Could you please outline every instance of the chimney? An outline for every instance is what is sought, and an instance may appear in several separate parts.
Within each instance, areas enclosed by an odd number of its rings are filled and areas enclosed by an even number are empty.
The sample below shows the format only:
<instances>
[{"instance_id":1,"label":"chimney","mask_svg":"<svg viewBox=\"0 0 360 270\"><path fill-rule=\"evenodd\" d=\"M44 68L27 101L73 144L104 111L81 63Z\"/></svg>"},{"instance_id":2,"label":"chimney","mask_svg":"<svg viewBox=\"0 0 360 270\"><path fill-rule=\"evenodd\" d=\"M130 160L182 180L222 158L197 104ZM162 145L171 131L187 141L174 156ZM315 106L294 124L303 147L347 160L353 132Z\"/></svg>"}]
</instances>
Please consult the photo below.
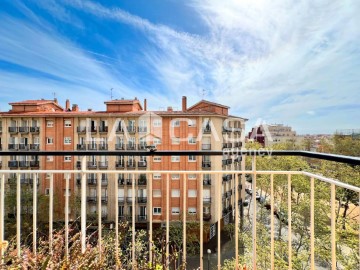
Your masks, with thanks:
<instances>
[{"instance_id":1,"label":"chimney","mask_svg":"<svg viewBox=\"0 0 360 270\"><path fill-rule=\"evenodd\" d=\"M54 103L57 104L58 104L58 102L57 98L54 98Z\"/></svg>"},{"instance_id":2,"label":"chimney","mask_svg":"<svg viewBox=\"0 0 360 270\"><path fill-rule=\"evenodd\" d=\"M168 108L167 106L167 111L170 112L174 111L173 110L173 109L170 105Z\"/></svg>"},{"instance_id":3,"label":"chimney","mask_svg":"<svg viewBox=\"0 0 360 270\"><path fill-rule=\"evenodd\" d=\"M184 113L187 109L187 98L188 97L184 96L182 98L182 110Z\"/></svg>"},{"instance_id":4,"label":"chimney","mask_svg":"<svg viewBox=\"0 0 360 270\"><path fill-rule=\"evenodd\" d=\"M147 111L147 99L144 99L144 111Z\"/></svg>"},{"instance_id":5,"label":"chimney","mask_svg":"<svg viewBox=\"0 0 360 270\"><path fill-rule=\"evenodd\" d=\"M70 103L69 99L66 99L66 102L65 107L66 111L70 111Z\"/></svg>"},{"instance_id":6,"label":"chimney","mask_svg":"<svg viewBox=\"0 0 360 270\"><path fill-rule=\"evenodd\" d=\"M79 111L79 108L77 104L73 104L72 107L72 111L76 111L75 112Z\"/></svg>"}]
</instances>

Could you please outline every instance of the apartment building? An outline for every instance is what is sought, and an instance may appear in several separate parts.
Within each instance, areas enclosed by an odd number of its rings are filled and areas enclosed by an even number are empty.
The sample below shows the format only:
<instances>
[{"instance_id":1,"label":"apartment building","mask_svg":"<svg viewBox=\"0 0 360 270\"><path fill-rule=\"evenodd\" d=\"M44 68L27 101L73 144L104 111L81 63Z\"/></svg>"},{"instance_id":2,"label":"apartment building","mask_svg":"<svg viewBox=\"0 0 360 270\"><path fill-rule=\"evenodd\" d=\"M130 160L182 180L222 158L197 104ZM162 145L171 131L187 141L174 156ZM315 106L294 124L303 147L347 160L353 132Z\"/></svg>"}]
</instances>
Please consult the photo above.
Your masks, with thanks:
<instances>
[{"instance_id":1,"label":"apartment building","mask_svg":"<svg viewBox=\"0 0 360 270\"><path fill-rule=\"evenodd\" d=\"M71 105L68 99L64 107L60 106L56 100L30 100L10 103L12 110L0 113L0 144L3 150L30 151L45 150L81 150L92 151L115 150L119 152L117 156L88 156L86 166L95 172L87 175L87 214L95 214L97 210L97 182L101 181L102 218L107 221L114 221L116 204L115 191L117 186L119 219L127 219L135 211L136 221L140 226L149 222L148 216L152 214L154 223L165 222L166 211L170 211L170 220L179 220L184 213L195 220L199 219L202 210L204 220L210 224L216 223L218 204L222 205L222 217L232 212L235 202L234 189L240 187L235 187L234 175L225 173L227 170L240 169L242 161L241 156L236 154L217 156L131 156L126 151L144 150L147 146L152 145L158 150L216 150L231 149L235 152L243 147L245 124L247 119L229 115L229 107L209 101L203 100L190 107L187 106L187 99L183 96L181 110L173 110L172 106L162 111L148 111L146 99L143 106L137 98L129 100L111 100L105 102L106 111L80 110L76 104ZM38 157L30 155L2 157L2 168L19 169L46 169L67 170L80 169L81 163L77 156L54 156ZM70 180L70 190L65 192L65 174L54 174L54 212L55 218L61 220L64 212L66 193L72 198L79 196L81 180L80 174L72 174ZM160 172L166 170L197 171L224 170L221 180L207 173L202 177L195 174L188 175L186 181L186 189L181 175L176 173L170 175L170 207L166 208L166 175ZM34 179L32 174L21 174L22 183L28 184L38 180L40 193L48 194L50 175L40 175L39 179ZM96 170L118 170L117 174L99 174ZM133 177L127 170L138 170L144 172ZM132 209L133 191L136 198L136 208ZM76 216L76 209L73 205L69 215ZM222 189L222 197L215 196L215 191ZM203 197L199 198L200 185L203 185ZM149 209L149 197L152 197L152 209ZM187 209L183 209L184 197L186 201ZM149 169L159 173L148 174ZM135 178L135 191L131 184ZM203 203L203 209L199 209L201 199ZM152 191L148 186L152 180ZM14 177L10 173L9 180Z\"/></svg>"}]
</instances>

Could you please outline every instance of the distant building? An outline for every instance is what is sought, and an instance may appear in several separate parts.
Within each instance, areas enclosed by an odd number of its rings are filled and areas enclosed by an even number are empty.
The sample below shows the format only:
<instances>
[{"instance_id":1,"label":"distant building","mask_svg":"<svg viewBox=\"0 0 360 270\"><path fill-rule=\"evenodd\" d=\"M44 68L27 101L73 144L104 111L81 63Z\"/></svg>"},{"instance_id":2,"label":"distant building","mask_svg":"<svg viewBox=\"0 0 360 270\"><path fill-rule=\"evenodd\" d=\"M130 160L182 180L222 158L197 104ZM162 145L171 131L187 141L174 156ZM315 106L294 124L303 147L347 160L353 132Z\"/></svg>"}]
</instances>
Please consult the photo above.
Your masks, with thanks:
<instances>
[{"instance_id":1,"label":"distant building","mask_svg":"<svg viewBox=\"0 0 360 270\"><path fill-rule=\"evenodd\" d=\"M251 141L257 142L261 144L265 147L269 147L275 144L279 143L292 142L297 143L297 139L296 132L292 130L291 126L285 126L282 124L273 124L269 125L263 124L252 128L251 132L249 132L248 136L248 140Z\"/></svg>"},{"instance_id":2,"label":"distant building","mask_svg":"<svg viewBox=\"0 0 360 270\"><path fill-rule=\"evenodd\" d=\"M360 139L360 129L343 129L341 130L337 130L335 134L336 135L345 136L349 136L353 139Z\"/></svg>"}]
</instances>

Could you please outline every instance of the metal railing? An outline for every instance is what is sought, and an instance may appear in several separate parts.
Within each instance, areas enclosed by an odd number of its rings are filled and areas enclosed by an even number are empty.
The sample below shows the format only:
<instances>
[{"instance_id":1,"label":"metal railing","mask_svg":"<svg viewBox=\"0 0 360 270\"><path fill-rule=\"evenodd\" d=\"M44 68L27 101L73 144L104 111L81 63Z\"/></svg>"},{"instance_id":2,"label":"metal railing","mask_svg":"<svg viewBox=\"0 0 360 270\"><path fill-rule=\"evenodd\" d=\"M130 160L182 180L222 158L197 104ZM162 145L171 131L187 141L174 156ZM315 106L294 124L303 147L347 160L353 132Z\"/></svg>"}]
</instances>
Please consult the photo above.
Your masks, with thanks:
<instances>
[{"instance_id":1,"label":"metal railing","mask_svg":"<svg viewBox=\"0 0 360 270\"><path fill-rule=\"evenodd\" d=\"M88 170L86 158L89 152L73 151L37 151L30 154L35 156L44 155L81 155L81 170L0 170L0 242L4 242L5 190L5 174L16 173L16 237L17 255L21 257L21 184L22 180L21 173L33 174L33 179L38 179L39 174L49 174L49 250L51 251L53 243L54 175L59 174L65 174L65 186L68 191L71 175L81 174L80 188L81 208L81 242L82 252L86 251L87 219L87 202L96 203L98 211L98 245L101 250L102 228L102 203L106 203L111 198L101 196L101 181L97 181L97 196L87 196L87 176L94 173L98 174L119 175L119 170ZM250 175L252 179L252 211L256 214L257 204L257 176L262 175L270 175L270 209L273 214L275 209L274 175L285 175L287 179L287 215L288 269L292 269L292 256L293 252L292 241L293 236L292 225L292 178L299 175L306 176L310 183L310 225L309 229L310 237L310 268L315 270L315 180L330 185L331 251L331 268L336 270L336 228L335 213L337 200L336 195L336 188L343 188L358 193L360 202L360 187L353 186L330 178L304 171L256 171L256 155L249 151L241 153L252 156L252 170L230 170L225 172L234 176L234 187L241 186L238 182L245 183L245 175ZM165 204L168 210L170 205L170 178L172 174L179 174L185 191L187 186L187 176L196 174L198 179L203 179L204 174L219 176L212 178L212 182L218 181L219 188L222 184L224 171L150 171L127 170L122 173L132 175L131 182L132 190L136 190L136 179L145 174L148 180L148 189L152 190L153 175L160 172L165 176L166 185ZM272 151L271 155L285 155L304 156L336 161L354 165L360 165L360 158L298 151ZM148 215L138 215L133 211L130 219L132 234L132 246L135 247L135 232L136 221L149 221L148 231L149 239L149 262L152 258L153 215L151 210ZM119 212L118 204L123 201L123 197L118 197L118 181L115 181L114 197L115 203L115 254L119 253ZM33 181L33 249L36 253L37 245L37 183ZM252 268L256 270L257 260L257 216L253 213L252 218ZM200 249L200 255L199 259L200 269L204 269L203 261L204 221L208 219L209 215L199 211ZM275 268L275 239L274 234L275 228L274 215L270 213L270 259L271 269ZM65 196L65 254L69 255L69 196ZM228 212L233 212L235 217L239 217L239 197L244 186L230 191L234 198L234 209L231 205L224 210ZM183 229L183 244L182 260L186 262L186 233L187 215L182 215ZM221 266L221 226L217 226L217 256L218 270ZM239 270L239 230L235 229L235 268ZM154 153L138 153L138 155L189 155L188 151L177 152L172 150ZM166 243L170 243L170 210L165 212L165 223ZM217 202L217 216L213 218L219 221L223 218L222 204ZM132 196L125 199L131 205L134 210L136 206L136 194L132 191ZM216 152L194 151L190 154L201 155L216 155ZM24 153L10 152L0 152L0 155L29 155L29 153ZM131 252L132 265L136 265L136 259L135 248L132 248ZM187 209L186 192L183 192L182 208ZM215 191L215 198L222 198L221 187ZM203 198L203 185L199 185L198 197ZM205 199L199 199L199 209L203 209ZM104 153L95 153L92 155L112 155L111 150ZM153 203L151 197L147 201L149 209L152 209ZM234 218L235 228L239 228L239 218ZM169 245L166 245L166 254L169 255ZM1 248L1 256L5 250ZM356 234L360 234L360 227Z\"/></svg>"}]
</instances>

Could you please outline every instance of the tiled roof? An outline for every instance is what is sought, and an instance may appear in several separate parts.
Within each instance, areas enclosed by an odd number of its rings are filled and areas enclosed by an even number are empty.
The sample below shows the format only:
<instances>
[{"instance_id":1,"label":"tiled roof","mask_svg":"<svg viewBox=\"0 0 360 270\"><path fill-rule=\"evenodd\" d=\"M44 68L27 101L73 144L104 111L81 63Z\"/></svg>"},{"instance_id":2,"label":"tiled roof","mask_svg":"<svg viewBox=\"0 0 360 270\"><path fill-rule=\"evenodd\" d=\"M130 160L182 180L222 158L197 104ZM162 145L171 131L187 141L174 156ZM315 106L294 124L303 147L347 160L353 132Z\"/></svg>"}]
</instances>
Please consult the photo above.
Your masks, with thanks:
<instances>
[{"instance_id":1,"label":"tiled roof","mask_svg":"<svg viewBox=\"0 0 360 270\"><path fill-rule=\"evenodd\" d=\"M192 106L187 109L189 110L202 103L206 103L207 104L216 106L226 108L230 108L230 107L217 103L208 101L206 100L202 100L198 102Z\"/></svg>"}]
</instances>

